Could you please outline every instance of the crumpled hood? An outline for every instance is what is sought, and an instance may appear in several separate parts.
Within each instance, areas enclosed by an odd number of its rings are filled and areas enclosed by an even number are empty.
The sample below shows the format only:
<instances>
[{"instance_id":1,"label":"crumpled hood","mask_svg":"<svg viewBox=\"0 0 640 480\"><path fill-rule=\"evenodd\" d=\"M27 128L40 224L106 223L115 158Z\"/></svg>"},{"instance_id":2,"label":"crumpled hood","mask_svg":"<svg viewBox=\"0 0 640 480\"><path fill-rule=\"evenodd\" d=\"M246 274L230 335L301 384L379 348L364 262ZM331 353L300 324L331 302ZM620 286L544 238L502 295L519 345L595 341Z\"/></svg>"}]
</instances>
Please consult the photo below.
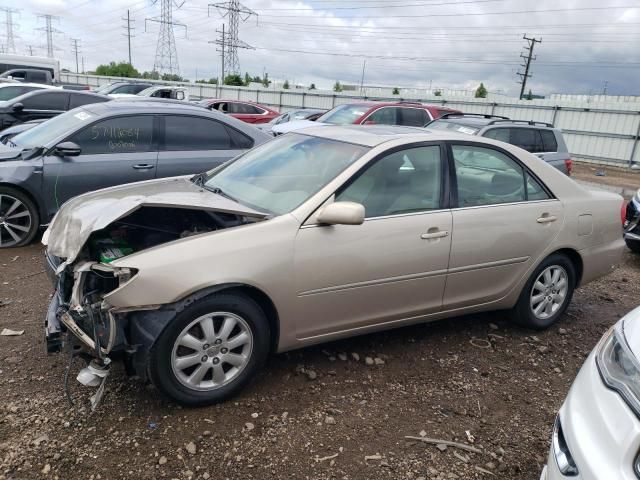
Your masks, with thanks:
<instances>
[{"instance_id":1,"label":"crumpled hood","mask_svg":"<svg viewBox=\"0 0 640 480\"><path fill-rule=\"evenodd\" d=\"M247 216L255 218L265 218L267 214L257 211L200 187L191 182L189 177L173 177L113 187L85 194L71 199L61 207L43 236L42 243L48 246L48 253L67 260L59 267L60 272L67 265L74 261L88 239L92 232L103 229L115 221L129 214L143 206L168 207L210 210Z\"/></svg>"},{"instance_id":2,"label":"crumpled hood","mask_svg":"<svg viewBox=\"0 0 640 480\"><path fill-rule=\"evenodd\" d=\"M298 120L294 121L287 122L273 126L272 131L279 134L282 134L298 130L309 127L324 125L327 125L321 122L306 120Z\"/></svg>"}]
</instances>

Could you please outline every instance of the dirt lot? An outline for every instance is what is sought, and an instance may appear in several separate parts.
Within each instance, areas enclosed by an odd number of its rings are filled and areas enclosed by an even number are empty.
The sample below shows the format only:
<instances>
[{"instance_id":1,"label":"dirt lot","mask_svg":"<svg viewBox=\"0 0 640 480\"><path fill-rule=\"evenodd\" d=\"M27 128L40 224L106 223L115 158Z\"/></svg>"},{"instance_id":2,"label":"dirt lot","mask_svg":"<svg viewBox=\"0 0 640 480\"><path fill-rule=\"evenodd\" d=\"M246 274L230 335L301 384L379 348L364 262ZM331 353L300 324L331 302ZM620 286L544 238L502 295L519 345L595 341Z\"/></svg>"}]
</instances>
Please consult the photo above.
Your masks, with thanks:
<instances>
[{"instance_id":1,"label":"dirt lot","mask_svg":"<svg viewBox=\"0 0 640 480\"><path fill-rule=\"evenodd\" d=\"M240 396L225 404L203 409L182 409L161 396L154 388L126 378L119 366L110 378L104 404L91 416L85 407L69 408L62 387L67 356L46 356L43 335L43 318L51 289L43 272L40 246L26 248L0 251L0 328L25 329L24 336L0 337L0 479L54 478L59 479L343 479L537 479L547 454L552 422L580 365L606 329L637 304L640 257L626 254L624 265L610 276L579 290L560 324L544 332L533 332L510 325L502 313L474 316L401 329L274 356L262 374ZM421 436L471 443L482 453L470 453L450 447L445 450L404 437ZM79 365L74 363L71 380L77 403L85 406L89 392L74 381ZM369 366L364 357L375 360Z\"/></svg>"}]
</instances>

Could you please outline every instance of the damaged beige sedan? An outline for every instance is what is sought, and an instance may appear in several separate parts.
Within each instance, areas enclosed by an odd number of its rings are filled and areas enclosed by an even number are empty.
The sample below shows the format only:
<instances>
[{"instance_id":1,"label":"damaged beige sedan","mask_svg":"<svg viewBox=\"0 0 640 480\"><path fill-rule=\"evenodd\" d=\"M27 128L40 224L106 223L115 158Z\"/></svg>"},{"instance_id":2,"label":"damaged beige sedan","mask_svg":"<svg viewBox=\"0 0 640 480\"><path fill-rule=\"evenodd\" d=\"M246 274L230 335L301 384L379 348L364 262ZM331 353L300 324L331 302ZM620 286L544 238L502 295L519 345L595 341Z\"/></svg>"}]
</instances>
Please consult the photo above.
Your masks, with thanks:
<instances>
[{"instance_id":1,"label":"damaged beige sedan","mask_svg":"<svg viewBox=\"0 0 640 480\"><path fill-rule=\"evenodd\" d=\"M112 360L123 359L130 373L152 381L159 389L180 403L198 406L224 400L248 384L269 354L360 334L480 311L508 310L515 321L533 328L545 328L560 318L570 301L575 288L610 272L622 253L620 214L622 198L614 193L588 191L534 156L514 146L487 139L401 127L322 127L281 136L210 172L195 176L156 180L107 189L77 197L62 207L43 237L55 291L46 320L48 350L60 350L65 342L91 362L77 377L84 384L103 388Z\"/></svg>"}]
</instances>

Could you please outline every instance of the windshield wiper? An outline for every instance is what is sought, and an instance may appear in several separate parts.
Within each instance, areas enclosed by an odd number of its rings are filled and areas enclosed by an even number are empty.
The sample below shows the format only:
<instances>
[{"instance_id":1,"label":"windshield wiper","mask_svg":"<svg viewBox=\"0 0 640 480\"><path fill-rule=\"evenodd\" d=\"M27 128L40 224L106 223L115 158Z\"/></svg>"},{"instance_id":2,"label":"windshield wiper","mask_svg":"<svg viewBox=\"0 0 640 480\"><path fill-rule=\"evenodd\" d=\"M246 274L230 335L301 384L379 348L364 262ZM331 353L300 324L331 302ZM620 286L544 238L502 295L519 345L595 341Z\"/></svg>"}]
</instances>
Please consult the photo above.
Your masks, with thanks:
<instances>
[{"instance_id":1,"label":"windshield wiper","mask_svg":"<svg viewBox=\"0 0 640 480\"><path fill-rule=\"evenodd\" d=\"M237 203L240 203L237 199L223 191L221 188L217 187L207 187L205 184L204 187L205 188L215 194L223 196Z\"/></svg>"},{"instance_id":2,"label":"windshield wiper","mask_svg":"<svg viewBox=\"0 0 640 480\"><path fill-rule=\"evenodd\" d=\"M206 176L206 172L202 172L194 176L190 179L193 183L199 186L204 187L204 180Z\"/></svg>"}]
</instances>

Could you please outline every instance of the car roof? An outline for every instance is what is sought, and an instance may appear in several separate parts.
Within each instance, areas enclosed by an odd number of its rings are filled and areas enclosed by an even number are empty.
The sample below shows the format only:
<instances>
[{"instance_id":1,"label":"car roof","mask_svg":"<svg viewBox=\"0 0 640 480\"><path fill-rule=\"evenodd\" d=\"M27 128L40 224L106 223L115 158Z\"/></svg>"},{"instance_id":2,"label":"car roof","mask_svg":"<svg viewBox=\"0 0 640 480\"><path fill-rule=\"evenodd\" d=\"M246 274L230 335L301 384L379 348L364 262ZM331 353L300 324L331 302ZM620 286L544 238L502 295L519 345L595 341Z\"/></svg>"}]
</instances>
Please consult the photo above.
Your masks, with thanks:
<instances>
[{"instance_id":1,"label":"car roof","mask_svg":"<svg viewBox=\"0 0 640 480\"><path fill-rule=\"evenodd\" d=\"M10 86L20 86L39 87L43 89L59 89L61 88L55 86L30 82L18 82L16 83L0 83L0 88Z\"/></svg>"},{"instance_id":2,"label":"car roof","mask_svg":"<svg viewBox=\"0 0 640 480\"><path fill-rule=\"evenodd\" d=\"M295 131L294 134L300 134L344 142L357 144L369 147L374 147L385 142L397 139L409 135L415 136L416 135L423 136L425 140L432 140L433 133L423 128L389 125L344 125L338 126L324 125L310 127Z\"/></svg>"},{"instance_id":3,"label":"car roof","mask_svg":"<svg viewBox=\"0 0 640 480\"><path fill-rule=\"evenodd\" d=\"M159 113L175 113L176 111L197 112L199 113L210 112L201 106L182 101L176 102L161 101L148 99L141 97L141 99L131 100L127 98L123 98L106 102L90 104L82 106L82 108L96 115L103 115L111 112L124 113L142 113L146 112Z\"/></svg>"},{"instance_id":4,"label":"car roof","mask_svg":"<svg viewBox=\"0 0 640 480\"><path fill-rule=\"evenodd\" d=\"M548 128L554 128L554 126L548 123L522 120L517 120L500 117L467 116L461 115L435 119L434 122L436 121L447 122L459 125L480 129L486 126L506 126L525 127Z\"/></svg>"},{"instance_id":5,"label":"car roof","mask_svg":"<svg viewBox=\"0 0 640 480\"><path fill-rule=\"evenodd\" d=\"M56 94L66 94L68 93L76 95L81 95L101 98L109 100L111 97L93 92L88 91L74 90L65 89L59 88L46 88L42 89L39 89L28 92L19 97L31 97L40 95L53 93Z\"/></svg>"},{"instance_id":6,"label":"car roof","mask_svg":"<svg viewBox=\"0 0 640 480\"><path fill-rule=\"evenodd\" d=\"M437 109L455 112L456 110L440 105L436 105L424 103L418 101L412 102L414 101L358 101L342 104L337 106L347 105L354 106L366 106L370 108L375 107L397 106L400 107L437 108Z\"/></svg>"}]
</instances>

